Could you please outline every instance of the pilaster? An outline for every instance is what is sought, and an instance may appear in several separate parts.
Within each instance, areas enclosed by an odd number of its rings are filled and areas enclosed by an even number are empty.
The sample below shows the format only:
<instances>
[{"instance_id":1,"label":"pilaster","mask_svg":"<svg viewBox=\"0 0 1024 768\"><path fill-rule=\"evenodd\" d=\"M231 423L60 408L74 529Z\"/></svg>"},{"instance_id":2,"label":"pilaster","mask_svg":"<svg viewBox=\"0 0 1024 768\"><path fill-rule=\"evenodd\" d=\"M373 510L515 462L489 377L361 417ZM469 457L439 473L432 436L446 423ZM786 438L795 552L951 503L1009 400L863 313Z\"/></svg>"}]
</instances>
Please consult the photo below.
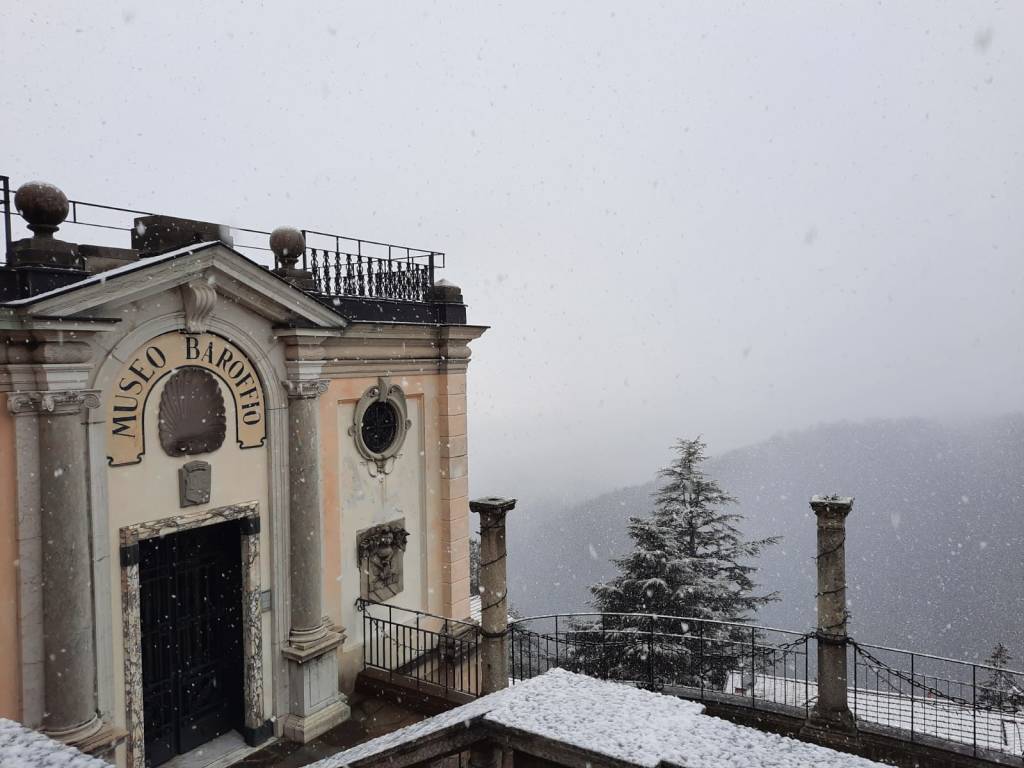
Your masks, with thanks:
<instances>
[{"instance_id":1,"label":"pilaster","mask_svg":"<svg viewBox=\"0 0 1024 768\"><path fill-rule=\"evenodd\" d=\"M464 369L456 372L446 372L441 375L439 391L440 486L442 549L442 594L444 615L461 619L469 616L469 566L468 547L469 525L466 375Z\"/></svg>"},{"instance_id":2,"label":"pilaster","mask_svg":"<svg viewBox=\"0 0 1024 768\"><path fill-rule=\"evenodd\" d=\"M15 459L18 472L16 505L17 510L18 566L18 615L21 658L21 722L28 727L38 729L42 724L45 700L43 672L42 539L39 506L40 483L38 470L39 454L38 409L30 396L15 400L15 393L9 393L7 400L9 410L14 415Z\"/></svg>"}]
</instances>

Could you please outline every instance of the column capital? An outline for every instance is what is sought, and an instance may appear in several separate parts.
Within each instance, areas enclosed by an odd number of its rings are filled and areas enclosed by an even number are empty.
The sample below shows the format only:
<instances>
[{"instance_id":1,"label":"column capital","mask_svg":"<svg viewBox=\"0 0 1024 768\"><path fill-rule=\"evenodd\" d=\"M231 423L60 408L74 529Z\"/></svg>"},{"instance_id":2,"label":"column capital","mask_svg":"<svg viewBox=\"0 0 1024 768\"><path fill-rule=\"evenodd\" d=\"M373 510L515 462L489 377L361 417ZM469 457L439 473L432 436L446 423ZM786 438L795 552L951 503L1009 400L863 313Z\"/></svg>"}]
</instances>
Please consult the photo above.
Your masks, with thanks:
<instances>
[{"instance_id":1,"label":"column capital","mask_svg":"<svg viewBox=\"0 0 1024 768\"><path fill-rule=\"evenodd\" d=\"M57 390L53 391L17 391L9 393L7 400L8 410L15 415L23 415L33 413L71 414L80 412L82 408L95 408L100 406L99 390Z\"/></svg>"},{"instance_id":2,"label":"column capital","mask_svg":"<svg viewBox=\"0 0 1024 768\"><path fill-rule=\"evenodd\" d=\"M282 383L290 399L315 399L327 391L329 384L328 380L320 379L311 379L309 380L284 380Z\"/></svg>"},{"instance_id":3,"label":"column capital","mask_svg":"<svg viewBox=\"0 0 1024 768\"><path fill-rule=\"evenodd\" d=\"M843 519L851 512L854 500L854 497L845 497L837 495L826 496L816 495L811 498L810 505L814 513L820 520L824 517Z\"/></svg>"},{"instance_id":4,"label":"column capital","mask_svg":"<svg viewBox=\"0 0 1024 768\"><path fill-rule=\"evenodd\" d=\"M516 507L516 499L508 499L496 497L485 497L469 501L469 506L472 512L483 515L504 515Z\"/></svg>"}]
</instances>

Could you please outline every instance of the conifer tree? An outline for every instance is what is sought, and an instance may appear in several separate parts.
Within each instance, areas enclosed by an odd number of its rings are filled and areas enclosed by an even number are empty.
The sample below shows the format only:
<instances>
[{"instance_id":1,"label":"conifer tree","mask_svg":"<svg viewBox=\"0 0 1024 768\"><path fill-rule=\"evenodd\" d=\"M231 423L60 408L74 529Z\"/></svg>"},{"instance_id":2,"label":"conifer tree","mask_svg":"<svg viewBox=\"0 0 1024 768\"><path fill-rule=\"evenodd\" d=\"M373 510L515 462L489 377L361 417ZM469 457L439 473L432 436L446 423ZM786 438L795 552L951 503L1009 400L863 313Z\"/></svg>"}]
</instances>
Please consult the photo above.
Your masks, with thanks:
<instances>
[{"instance_id":1,"label":"conifer tree","mask_svg":"<svg viewBox=\"0 0 1024 768\"><path fill-rule=\"evenodd\" d=\"M775 594L757 595L756 567L751 561L778 538L746 541L737 527L743 516L729 510L737 501L703 472L706 444L699 438L677 441L675 459L659 473L661 484L655 495L654 511L650 516L629 518L628 532L635 545L631 553L613 561L620 572L612 580L591 587L595 609L603 613L640 613L725 622L744 622L753 618L757 608L778 598ZM698 676L719 688L735 665L743 647L749 648L752 634L709 623L650 618L648 628L634 620L605 618L600 634L593 630L587 635L589 652L580 654L592 671L598 663L611 676L695 684Z\"/></svg>"},{"instance_id":2,"label":"conifer tree","mask_svg":"<svg viewBox=\"0 0 1024 768\"><path fill-rule=\"evenodd\" d=\"M1024 709L1024 688L1016 679L1014 673L1007 671L1009 664L1013 659L1008 650L1002 643L998 642L985 664L995 669L990 670L991 674L980 685L980 691L977 696L980 703L993 708L1005 710L1015 710Z\"/></svg>"}]
</instances>

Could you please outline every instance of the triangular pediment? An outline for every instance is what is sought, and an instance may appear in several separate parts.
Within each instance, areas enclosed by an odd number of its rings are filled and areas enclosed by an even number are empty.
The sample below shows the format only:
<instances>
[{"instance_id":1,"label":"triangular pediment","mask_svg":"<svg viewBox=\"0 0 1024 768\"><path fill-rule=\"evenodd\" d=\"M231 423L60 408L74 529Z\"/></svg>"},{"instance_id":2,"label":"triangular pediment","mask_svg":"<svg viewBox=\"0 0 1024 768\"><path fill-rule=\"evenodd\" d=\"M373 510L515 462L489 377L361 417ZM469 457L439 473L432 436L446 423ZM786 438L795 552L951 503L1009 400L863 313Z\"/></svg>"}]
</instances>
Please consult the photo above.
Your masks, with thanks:
<instances>
[{"instance_id":1,"label":"triangular pediment","mask_svg":"<svg viewBox=\"0 0 1024 768\"><path fill-rule=\"evenodd\" d=\"M7 303L22 315L55 318L76 318L107 317L120 306L142 301L161 293L191 284L209 286L218 296L228 299L265 318L273 324L321 328L343 328L348 322L331 309L276 275L220 242L198 244L167 253L140 259L127 265L91 276L79 282L26 299Z\"/></svg>"}]
</instances>

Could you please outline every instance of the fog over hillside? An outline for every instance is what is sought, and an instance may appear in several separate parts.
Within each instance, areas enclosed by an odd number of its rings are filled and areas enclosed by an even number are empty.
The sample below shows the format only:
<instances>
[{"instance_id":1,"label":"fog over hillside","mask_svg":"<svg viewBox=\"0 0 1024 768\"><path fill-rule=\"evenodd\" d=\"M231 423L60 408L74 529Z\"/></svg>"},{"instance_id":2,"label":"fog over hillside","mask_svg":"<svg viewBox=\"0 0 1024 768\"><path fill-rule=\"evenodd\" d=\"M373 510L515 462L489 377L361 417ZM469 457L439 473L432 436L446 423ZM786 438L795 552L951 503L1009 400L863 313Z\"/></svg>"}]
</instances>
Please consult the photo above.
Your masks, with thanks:
<instances>
[{"instance_id":1,"label":"fog over hillside","mask_svg":"<svg viewBox=\"0 0 1024 768\"><path fill-rule=\"evenodd\" d=\"M1024 653L1024 417L1017 415L951 426L923 420L880 420L857 423L835 423L784 435L710 459L705 469L739 500L747 537L782 535L784 541L761 557L760 581L766 590L779 590L782 600L760 611L759 622L786 628L810 628L814 621L814 520L807 501L813 494L839 492L857 497L848 522L847 555L852 634L865 641L965 657L985 656L998 639L1019 659ZM625 488L567 508L539 510L510 522L510 572L512 601L518 611L530 614L583 609L589 602L588 585L613 573L609 558L626 552L630 544L626 531L628 516L650 513L655 481Z\"/></svg>"}]
</instances>

